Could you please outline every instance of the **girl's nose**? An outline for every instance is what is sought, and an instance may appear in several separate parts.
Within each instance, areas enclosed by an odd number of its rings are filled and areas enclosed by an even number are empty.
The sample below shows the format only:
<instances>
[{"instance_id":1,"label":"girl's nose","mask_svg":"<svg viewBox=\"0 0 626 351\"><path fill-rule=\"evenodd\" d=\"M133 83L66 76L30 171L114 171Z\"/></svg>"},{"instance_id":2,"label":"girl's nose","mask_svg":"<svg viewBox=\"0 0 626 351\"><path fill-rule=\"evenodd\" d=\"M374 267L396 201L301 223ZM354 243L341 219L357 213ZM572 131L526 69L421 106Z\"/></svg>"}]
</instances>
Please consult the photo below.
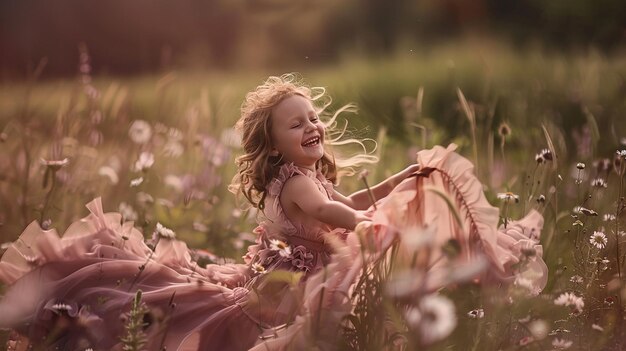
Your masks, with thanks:
<instances>
[{"instance_id":1,"label":"girl's nose","mask_svg":"<svg viewBox=\"0 0 626 351\"><path fill-rule=\"evenodd\" d=\"M312 131L316 129L316 125L312 122L310 120L305 123L307 123L306 126L306 131Z\"/></svg>"}]
</instances>

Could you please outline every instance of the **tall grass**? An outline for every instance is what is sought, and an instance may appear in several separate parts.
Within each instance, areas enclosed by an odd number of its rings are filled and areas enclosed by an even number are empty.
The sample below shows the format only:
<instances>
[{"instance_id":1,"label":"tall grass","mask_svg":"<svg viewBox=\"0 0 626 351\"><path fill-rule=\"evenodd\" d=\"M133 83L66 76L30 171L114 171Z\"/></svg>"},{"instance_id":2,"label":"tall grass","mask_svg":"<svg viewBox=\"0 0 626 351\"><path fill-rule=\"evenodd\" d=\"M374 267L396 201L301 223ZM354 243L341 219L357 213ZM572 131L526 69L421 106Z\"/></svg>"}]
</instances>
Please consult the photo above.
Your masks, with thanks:
<instances>
[{"instance_id":1,"label":"tall grass","mask_svg":"<svg viewBox=\"0 0 626 351\"><path fill-rule=\"evenodd\" d=\"M371 265L355 290L356 308L346 322L344 349L389 349L476 350L547 350L572 343L572 350L624 349L624 242L624 156L615 152L626 147L625 96L626 59L620 55L605 57L593 51L568 56L532 51L522 53L492 44L481 44L469 50L462 45L438 48L430 52L400 52L390 59L378 61L349 57L335 67L299 69L311 84L327 86L337 106L353 100L360 108L360 114L349 122L354 136L379 139L380 161L370 179L378 181L411 162L417 150L454 141L475 162L489 201L502 207L502 224L535 208L545 215L542 243L550 274L546 290L534 297L518 285L501 288L464 283L443 290L441 296L453 304L456 328L440 339L427 340L413 318L434 302L423 296L415 301L401 301L385 293L389 279L403 270L402 262L394 262L394 252ZM74 80L17 83L0 85L0 242L12 242L30 221L37 220L45 226L62 229L86 214L83 205L96 196L102 196L106 210L119 211L147 234L153 232L158 222L173 230L192 247L210 250L218 262L236 260L253 240L254 214L240 211L226 187L234 173L234 155L238 154L237 138L232 129L243 95L272 72L249 72L226 74L199 72L177 72L133 78L93 77L85 70ZM566 292L584 300L584 308L554 304ZM347 193L361 187L357 179L344 179L339 189ZM497 193L519 194L520 203L498 201Z\"/></svg>"}]
</instances>

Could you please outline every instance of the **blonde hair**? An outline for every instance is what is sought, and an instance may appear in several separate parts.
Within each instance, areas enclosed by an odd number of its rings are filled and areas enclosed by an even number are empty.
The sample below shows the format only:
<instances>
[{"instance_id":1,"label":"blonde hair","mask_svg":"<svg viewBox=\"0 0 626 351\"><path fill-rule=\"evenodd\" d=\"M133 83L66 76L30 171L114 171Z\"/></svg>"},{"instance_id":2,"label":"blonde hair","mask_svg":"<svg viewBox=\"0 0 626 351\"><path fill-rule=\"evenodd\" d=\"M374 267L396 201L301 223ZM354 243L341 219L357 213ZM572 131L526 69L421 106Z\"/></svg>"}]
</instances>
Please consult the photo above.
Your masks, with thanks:
<instances>
[{"instance_id":1,"label":"blonde hair","mask_svg":"<svg viewBox=\"0 0 626 351\"><path fill-rule=\"evenodd\" d=\"M271 130L272 126L271 115L273 109L286 98L296 95L309 99L321 120L325 124L327 136L324 143L324 156L316 163L316 169L320 170L324 177L334 183L343 175L351 175L355 173L354 167L364 163L376 163L379 159L367 151L362 141L354 139L342 139L346 132L347 122L341 130L337 130L337 118L341 112L355 112L354 106L350 104L344 106L331 115L327 114L325 110L331 103L332 99L326 94L325 87L308 87L292 73L280 76L271 76L263 83L247 94L241 108L241 116L235 126L242 136L243 155L237 157L236 162L238 169L229 189L237 195L243 194L251 205L262 210L264 205L266 187L277 174L280 167L284 162L281 156L274 156L270 155L272 148ZM332 146L354 144L359 145L363 152L348 158L340 157L333 152Z\"/></svg>"}]
</instances>

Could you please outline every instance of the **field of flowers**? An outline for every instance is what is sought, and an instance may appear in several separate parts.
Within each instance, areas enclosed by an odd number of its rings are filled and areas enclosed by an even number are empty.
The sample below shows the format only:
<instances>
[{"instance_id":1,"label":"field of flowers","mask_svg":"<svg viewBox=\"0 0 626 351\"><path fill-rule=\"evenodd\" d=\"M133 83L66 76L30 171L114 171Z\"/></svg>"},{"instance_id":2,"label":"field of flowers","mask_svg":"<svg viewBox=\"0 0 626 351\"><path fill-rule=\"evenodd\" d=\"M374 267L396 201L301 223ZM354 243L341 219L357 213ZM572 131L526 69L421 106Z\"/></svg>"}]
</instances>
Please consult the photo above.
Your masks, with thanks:
<instances>
[{"instance_id":1,"label":"field of flowers","mask_svg":"<svg viewBox=\"0 0 626 351\"><path fill-rule=\"evenodd\" d=\"M357 115L345 115L351 136L376 140L367 144L382 160L368 171L370 184L400 170L414 159L415 152L436 145L459 144L460 153L472 161L490 203L500 207L502 226L536 208L546 218L540 241L549 273L547 287L539 293L531 289L528 282L520 278L508 286L481 285L463 280L463 271L439 294L425 294L411 264L394 258L394 251L369 266L352 295L357 307L346 321L341 350L563 350L626 350L626 277L626 228L624 176L626 172L626 58L620 55L608 57L592 52L566 57L537 52L522 54L503 48L483 48L480 55L460 47L444 47L428 55L399 54L382 62L352 58L330 68L298 68L310 84L328 87L335 109L354 101L360 109ZM189 244L204 263L238 261L253 240L254 212L242 210L227 187L235 171L234 159L239 153L239 137L233 128L244 94L270 75L285 72L168 72L160 75L121 79L92 76L88 51L83 49L75 80L39 82L35 71L31 81L0 85L0 240L2 253L32 220L62 233L70 223L86 215L85 203L102 196L105 211L119 211L150 239L155 234L175 235ZM338 188L346 194L363 186L357 177L343 179ZM541 252L526 249L521 266ZM401 296L390 292L390 285L410 292ZM449 243L449 255L455 256L455 243Z\"/></svg>"}]
</instances>

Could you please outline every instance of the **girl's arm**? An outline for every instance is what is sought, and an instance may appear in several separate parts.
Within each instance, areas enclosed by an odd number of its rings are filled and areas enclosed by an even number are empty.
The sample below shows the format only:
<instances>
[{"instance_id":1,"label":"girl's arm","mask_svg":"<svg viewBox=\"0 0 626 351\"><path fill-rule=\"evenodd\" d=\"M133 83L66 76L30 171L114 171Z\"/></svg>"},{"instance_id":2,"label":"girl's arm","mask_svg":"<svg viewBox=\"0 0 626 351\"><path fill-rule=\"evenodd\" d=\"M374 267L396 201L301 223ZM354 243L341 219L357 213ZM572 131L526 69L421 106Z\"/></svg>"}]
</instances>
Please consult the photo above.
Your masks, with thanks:
<instances>
[{"instance_id":1,"label":"girl's arm","mask_svg":"<svg viewBox=\"0 0 626 351\"><path fill-rule=\"evenodd\" d=\"M378 200L385 197L403 180L413 173L419 170L420 166L417 164L412 164L401 171L395 174L383 181L370 188L375 199ZM365 210L372 205L367 189L363 189L354 193L347 197L341 194L335 190L333 196L338 201L356 210Z\"/></svg>"},{"instance_id":2,"label":"girl's arm","mask_svg":"<svg viewBox=\"0 0 626 351\"><path fill-rule=\"evenodd\" d=\"M281 203L285 204L288 201L295 203L305 214L312 217L321 222L337 227L353 230L359 222L370 220L361 212L357 211L338 201L330 200L320 192L313 180L305 176L301 176L297 175L290 178L283 187L280 198Z\"/></svg>"}]
</instances>

